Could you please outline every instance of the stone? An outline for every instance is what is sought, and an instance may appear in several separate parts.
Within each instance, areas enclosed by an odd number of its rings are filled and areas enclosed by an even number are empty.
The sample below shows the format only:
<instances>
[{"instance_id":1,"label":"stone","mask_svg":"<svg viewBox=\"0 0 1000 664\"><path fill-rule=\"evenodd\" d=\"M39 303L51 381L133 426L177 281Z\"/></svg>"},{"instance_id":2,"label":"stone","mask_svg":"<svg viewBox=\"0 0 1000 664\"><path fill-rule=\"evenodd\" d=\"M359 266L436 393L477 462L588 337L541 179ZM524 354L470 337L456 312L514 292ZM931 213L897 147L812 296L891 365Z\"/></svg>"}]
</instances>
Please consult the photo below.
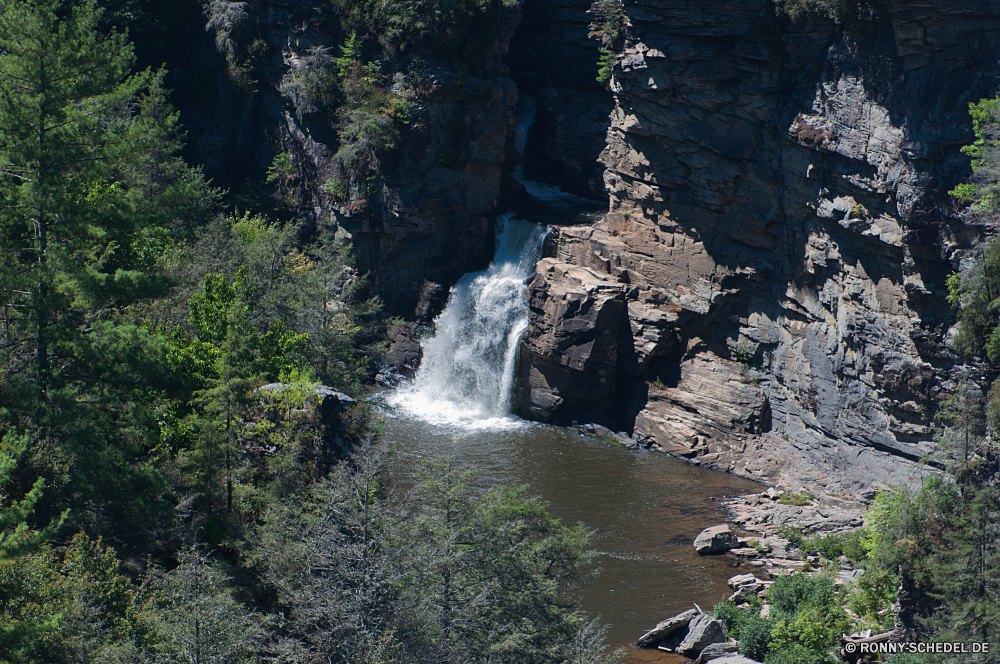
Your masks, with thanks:
<instances>
[{"instance_id":1,"label":"stone","mask_svg":"<svg viewBox=\"0 0 1000 664\"><path fill-rule=\"evenodd\" d=\"M707 528L698 535L694 542L694 547L699 555L707 555L723 553L735 547L737 542L735 536L730 530L728 525L724 524Z\"/></svg>"},{"instance_id":2,"label":"stone","mask_svg":"<svg viewBox=\"0 0 1000 664\"><path fill-rule=\"evenodd\" d=\"M682 630L687 628L692 619L699 615L697 609L690 609L658 623L656 626L644 634L637 640L636 645L641 648L655 645Z\"/></svg>"},{"instance_id":3,"label":"stone","mask_svg":"<svg viewBox=\"0 0 1000 664\"><path fill-rule=\"evenodd\" d=\"M711 660L713 664L761 664L761 663L737 654L735 655L731 654L715 659Z\"/></svg>"},{"instance_id":4,"label":"stone","mask_svg":"<svg viewBox=\"0 0 1000 664\"><path fill-rule=\"evenodd\" d=\"M748 574L737 575L730 578L727 583L730 587L734 589L740 586L749 585L756 585L760 582L753 574L747 573Z\"/></svg>"},{"instance_id":5,"label":"stone","mask_svg":"<svg viewBox=\"0 0 1000 664\"><path fill-rule=\"evenodd\" d=\"M710 661L715 661L726 656L738 653L739 643L736 641L726 641L706 645L693 664L704 664Z\"/></svg>"},{"instance_id":6,"label":"stone","mask_svg":"<svg viewBox=\"0 0 1000 664\"><path fill-rule=\"evenodd\" d=\"M1000 4L967 0L894 4L863 38L830 21L782 24L780 67L758 39L760 2L672 3L654 1L628 12L632 29L643 38L645 51L633 47L613 74L614 107L601 156L610 209L599 222L568 228L550 259L563 274L582 267L608 278L603 299L621 298L620 338L613 359L580 368L576 379L522 381L522 399L555 423L571 421L591 400L575 384L616 385L615 426L668 451L791 490L859 496L870 487L901 483L919 484L926 472L919 459L933 448L932 406L958 376L960 364L949 339L946 275L968 257L984 234L975 227L960 235L947 230L960 223L946 193L953 183L940 175L966 163L957 148L972 139L966 100L993 96L989 83L1000 75ZM538 346L522 356L521 376L550 372L565 354L564 348ZM549 330L559 324L557 306L531 311L531 326ZM564 339L573 347L611 348L585 329Z\"/></svg>"},{"instance_id":7,"label":"stone","mask_svg":"<svg viewBox=\"0 0 1000 664\"><path fill-rule=\"evenodd\" d=\"M706 614L702 614L693 619L688 626L688 633L674 651L687 657L696 658L707 645L724 641L726 637L726 627L722 620Z\"/></svg>"}]
</instances>

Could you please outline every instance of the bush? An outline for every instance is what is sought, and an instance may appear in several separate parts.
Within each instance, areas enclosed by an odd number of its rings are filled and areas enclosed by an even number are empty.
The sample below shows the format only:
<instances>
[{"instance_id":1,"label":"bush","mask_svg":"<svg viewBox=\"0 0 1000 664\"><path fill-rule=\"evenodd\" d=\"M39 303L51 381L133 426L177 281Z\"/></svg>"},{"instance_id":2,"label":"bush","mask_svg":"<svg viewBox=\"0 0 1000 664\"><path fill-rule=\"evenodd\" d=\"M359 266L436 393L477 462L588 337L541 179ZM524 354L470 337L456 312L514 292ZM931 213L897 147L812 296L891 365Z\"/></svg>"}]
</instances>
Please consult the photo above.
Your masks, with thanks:
<instances>
[{"instance_id":1,"label":"bush","mask_svg":"<svg viewBox=\"0 0 1000 664\"><path fill-rule=\"evenodd\" d=\"M786 539L794 546L798 548L802 548L805 538L804 534L801 530L788 526L783 526L778 529L777 534Z\"/></svg>"},{"instance_id":2,"label":"bush","mask_svg":"<svg viewBox=\"0 0 1000 664\"><path fill-rule=\"evenodd\" d=\"M855 563L859 563L865 559L865 552L861 544L862 535L863 531L859 529L851 532L839 534L828 534L804 539L801 547L803 551L811 552L815 551L827 559L834 560L843 555L849 560Z\"/></svg>"},{"instance_id":3,"label":"bush","mask_svg":"<svg viewBox=\"0 0 1000 664\"><path fill-rule=\"evenodd\" d=\"M803 494L786 493L780 497L778 502L783 505L800 506L809 506L815 498L813 494L807 492ZM740 354L739 348L737 353ZM748 354L748 350L744 352ZM740 361L743 361L742 356Z\"/></svg>"},{"instance_id":4,"label":"bush","mask_svg":"<svg viewBox=\"0 0 1000 664\"><path fill-rule=\"evenodd\" d=\"M602 48L598 50L600 54L598 62L599 71L596 80L602 83L606 83L610 80L611 74L615 61L615 56L614 52L608 49Z\"/></svg>"},{"instance_id":5,"label":"bush","mask_svg":"<svg viewBox=\"0 0 1000 664\"><path fill-rule=\"evenodd\" d=\"M769 619L763 618L755 612L741 624L738 639L740 644L739 648L741 654L753 660L760 661L767 655L774 625Z\"/></svg>"},{"instance_id":6,"label":"bush","mask_svg":"<svg viewBox=\"0 0 1000 664\"><path fill-rule=\"evenodd\" d=\"M825 664L830 660L821 653L817 653L797 645L784 649L769 653L764 660L764 664Z\"/></svg>"},{"instance_id":7,"label":"bush","mask_svg":"<svg viewBox=\"0 0 1000 664\"><path fill-rule=\"evenodd\" d=\"M777 577L769 589L767 594L768 602L773 605L775 610L788 616L794 616L804 609L812 607L822 611L829 611L834 609L837 605L834 581L830 578L825 576L812 576L802 573L796 573Z\"/></svg>"},{"instance_id":8,"label":"bush","mask_svg":"<svg viewBox=\"0 0 1000 664\"><path fill-rule=\"evenodd\" d=\"M898 576L883 570L868 569L863 577L859 580L849 596L848 601L849 608L863 620L865 626L881 631L893 628L895 624L894 616L887 610L897 597L899 582Z\"/></svg>"},{"instance_id":9,"label":"bush","mask_svg":"<svg viewBox=\"0 0 1000 664\"><path fill-rule=\"evenodd\" d=\"M725 601L717 603L711 613L725 623L730 637L739 640L741 654L759 661L767 652L767 647L771 638L772 622L760 616L757 608L747 609L738 608L733 601Z\"/></svg>"},{"instance_id":10,"label":"bush","mask_svg":"<svg viewBox=\"0 0 1000 664\"><path fill-rule=\"evenodd\" d=\"M862 3L857 0L774 0L779 14L787 15L794 21L811 15L825 17L840 22L846 18L852 10L856 10Z\"/></svg>"}]
</instances>

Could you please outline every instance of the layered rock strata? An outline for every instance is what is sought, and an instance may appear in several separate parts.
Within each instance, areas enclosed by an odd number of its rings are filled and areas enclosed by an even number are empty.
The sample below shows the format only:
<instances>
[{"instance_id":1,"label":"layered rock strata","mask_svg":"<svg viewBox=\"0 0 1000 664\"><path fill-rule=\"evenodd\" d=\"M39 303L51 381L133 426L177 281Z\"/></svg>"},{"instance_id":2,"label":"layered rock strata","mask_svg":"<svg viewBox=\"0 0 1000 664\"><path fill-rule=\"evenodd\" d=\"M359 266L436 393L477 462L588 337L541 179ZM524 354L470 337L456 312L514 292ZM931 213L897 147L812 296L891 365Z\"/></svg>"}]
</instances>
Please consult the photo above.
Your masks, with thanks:
<instances>
[{"instance_id":1,"label":"layered rock strata","mask_svg":"<svg viewBox=\"0 0 1000 664\"><path fill-rule=\"evenodd\" d=\"M944 278L968 256L980 230L962 223L945 192L967 174L967 159L958 149L972 138L967 103L997 93L1000 7L975 0L879 2L876 20L843 26L817 21L791 24L774 16L771 0L728 0L711 4L641 0L625 4L631 23L629 43L617 61L612 82L616 104L602 155L611 211L591 228L562 228L556 253L542 260L530 289L532 324L523 346L519 399L522 413L549 422L598 421L666 451L770 482L852 496L877 484L918 481L926 471L917 461L933 449L932 417L936 401L954 385L959 359L946 343L954 318L945 301Z\"/></svg>"}]
</instances>

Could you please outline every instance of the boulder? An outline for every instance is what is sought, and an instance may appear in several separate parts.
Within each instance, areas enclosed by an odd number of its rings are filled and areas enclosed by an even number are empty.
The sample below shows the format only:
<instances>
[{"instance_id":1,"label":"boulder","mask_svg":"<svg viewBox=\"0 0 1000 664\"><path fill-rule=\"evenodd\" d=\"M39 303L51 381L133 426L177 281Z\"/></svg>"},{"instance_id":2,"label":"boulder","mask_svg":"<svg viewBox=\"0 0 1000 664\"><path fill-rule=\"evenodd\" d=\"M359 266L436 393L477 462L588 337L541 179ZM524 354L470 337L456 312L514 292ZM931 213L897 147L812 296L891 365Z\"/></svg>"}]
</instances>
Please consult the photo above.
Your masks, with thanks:
<instances>
[{"instance_id":1,"label":"boulder","mask_svg":"<svg viewBox=\"0 0 1000 664\"><path fill-rule=\"evenodd\" d=\"M728 655L738 654L739 643L736 641L727 641L707 645L693 664L704 664L711 661L715 661Z\"/></svg>"},{"instance_id":2,"label":"boulder","mask_svg":"<svg viewBox=\"0 0 1000 664\"><path fill-rule=\"evenodd\" d=\"M737 654L732 655L728 655L715 659L711 660L712 664L761 664L761 663Z\"/></svg>"},{"instance_id":3,"label":"boulder","mask_svg":"<svg viewBox=\"0 0 1000 664\"><path fill-rule=\"evenodd\" d=\"M723 553L737 546L737 538L730 530L728 525L724 524L707 528L698 535L694 542L694 547L699 555L708 555L712 554Z\"/></svg>"},{"instance_id":4,"label":"boulder","mask_svg":"<svg viewBox=\"0 0 1000 664\"><path fill-rule=\"evenodd\" d=\"M657 644L673 635L683 629L687 628L689 623L699 614L695 609L690 609L661 622L638 639L636 645L639 647L649 647Z\"/></svg>"},{"instance_id":5,"label":"boulder","mask_svg":"<svg viewBox=\"0 0 1000 664\"><path fill-rule=\"evenodd\" d=\"M736 589L737 587L751 584L755 585L759 583L755 576L751 573L739 575L730 578L727 582L730 588Z\"/></svg>"},{"instance_id":6,"label":"boulder","mask_svg":"<svg viewBox=\"0 0 1000 664\"><path fill-rule=\"evenodd\" d=\"M722 621L710 615L702 614L693 619L688 626L688 632L682 642L677 646L675 651L685 656L693 658L698 656L704 648L710 644L721 642L726 639L726 627Z\"/></svg>"}]
</instances>

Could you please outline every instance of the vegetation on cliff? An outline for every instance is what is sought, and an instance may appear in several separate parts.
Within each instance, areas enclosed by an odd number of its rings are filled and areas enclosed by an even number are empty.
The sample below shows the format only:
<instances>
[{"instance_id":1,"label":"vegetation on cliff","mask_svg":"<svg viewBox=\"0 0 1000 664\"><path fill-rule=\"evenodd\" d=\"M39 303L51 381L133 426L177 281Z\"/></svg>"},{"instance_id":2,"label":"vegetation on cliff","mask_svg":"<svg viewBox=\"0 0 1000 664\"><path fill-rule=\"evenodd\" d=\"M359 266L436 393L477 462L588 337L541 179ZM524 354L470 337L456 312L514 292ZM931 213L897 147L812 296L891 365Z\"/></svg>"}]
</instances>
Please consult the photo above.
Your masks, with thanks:
<instances>
[{"instance_id":1,"label":"vegetation on cliff","mask_svg":"<svg viewBox=\"0 0 1000 664\"><path fill-rule=\"evenodd\" d=\"M378 431L371 412L348 396L318 389L319 382L358 395L377 369L386 326L366 279L353 268L343 237L324 221L311 226L275 221L262 210L223 210L222 193L180 157L186 138L164 88L163 72L134 71L135 57L125 34L109 27L96 1L31 0L0 5L0 432L0 662L348 661L353 662L605 662L603 633L565 603L561 591L585 572L588 533L549 518L544 504L514 489L476 497L451 467L429 468L419 500L391 502L384 484L385 460L371 442ZM405 122L406 107L394 102L377 64L365 60L363 39L355 35L329 65L347 146L375 140L368 125ZM243 3L212 3L225 11L211 18L237 79L250 86L257 71ZM487 16L490 5L455 3L445 22L432 8L413 4L414 28L392 35L385 47L400 47L427 13L427 29L452 36L461 15ZM279 188L295 165L278 155L269 175ZM364 6L342 6L344 21L372 20ZM368 79L377 91L352 91Z\"/></svg>"}]
</instances>

